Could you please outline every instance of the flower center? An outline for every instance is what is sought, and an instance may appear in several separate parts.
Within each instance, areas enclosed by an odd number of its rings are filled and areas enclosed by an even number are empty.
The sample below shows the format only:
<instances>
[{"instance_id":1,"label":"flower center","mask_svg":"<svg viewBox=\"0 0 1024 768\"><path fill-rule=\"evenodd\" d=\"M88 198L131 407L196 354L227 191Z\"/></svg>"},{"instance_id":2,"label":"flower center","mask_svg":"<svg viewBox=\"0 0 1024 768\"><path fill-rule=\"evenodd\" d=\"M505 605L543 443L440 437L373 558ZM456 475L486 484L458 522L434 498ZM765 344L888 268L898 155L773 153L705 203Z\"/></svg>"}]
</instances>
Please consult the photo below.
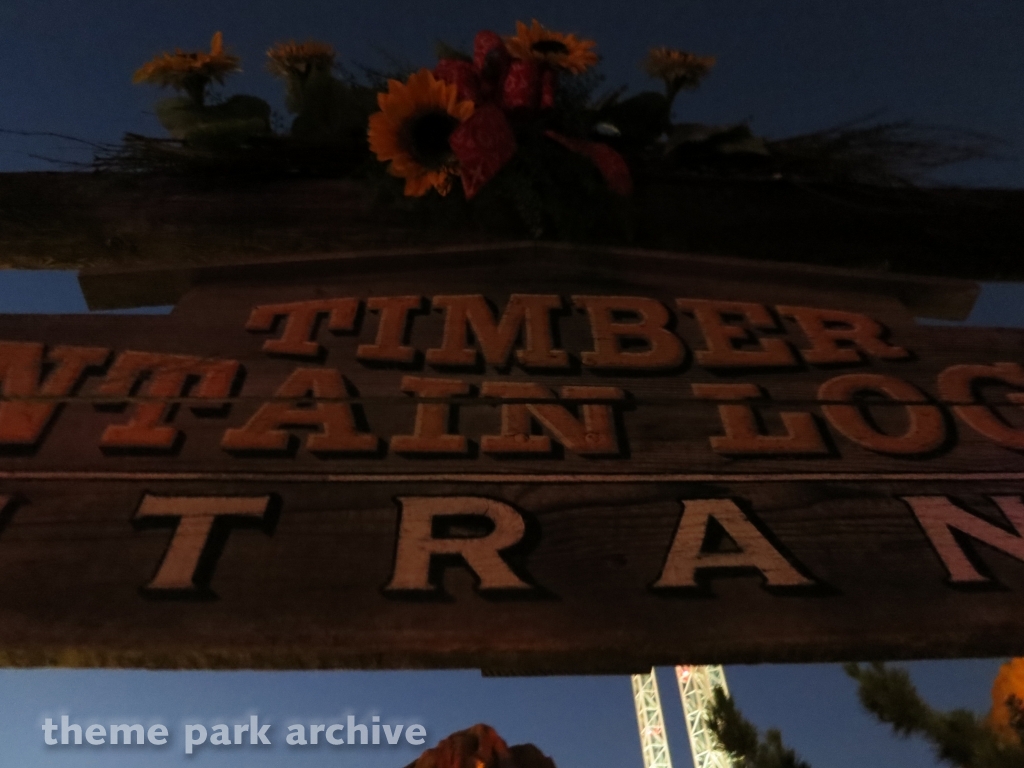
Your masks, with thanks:
<instances>
[{"instance_id":1,"label":"flower center","mask_svg":"<svg viewBox=\"0 0 1024 768\"><path fill-rule=\"evenodd\" d=\"M428 167L440 167L450 160L451 152L449 137L459 123L458 119L440 110L427 112L413 118L408 134L410 151L417 161Z\"/></svg>"},{"instance_id":2,"label":"flower center","mask_svg":"<svg viewBox=\"0 0 1024 768\"><path fill-rule=\"evenodd\" d=\"M531 45L531 50L540 54L569 54L569 49L565 44L559 41L550 39L537 41Z\"/></svg>"}]
</instances>

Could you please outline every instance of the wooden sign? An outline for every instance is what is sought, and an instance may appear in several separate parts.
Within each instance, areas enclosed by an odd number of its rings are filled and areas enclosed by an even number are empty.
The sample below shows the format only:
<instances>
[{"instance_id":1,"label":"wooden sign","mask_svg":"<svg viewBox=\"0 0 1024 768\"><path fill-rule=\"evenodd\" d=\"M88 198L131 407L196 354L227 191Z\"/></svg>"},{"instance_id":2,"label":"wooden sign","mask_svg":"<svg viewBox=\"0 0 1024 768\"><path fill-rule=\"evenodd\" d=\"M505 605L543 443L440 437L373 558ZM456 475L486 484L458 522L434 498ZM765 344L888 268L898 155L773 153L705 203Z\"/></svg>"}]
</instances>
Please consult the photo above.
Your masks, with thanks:
<instances>
[{"instance_id":1,"label":"wooden sign","mask_svg":"<svg viewBox=\"0 0 1024 768\"><path fill-rule=\"evenodd\" d=\"M490 673L624 672L667 663L790 661L1024 653L1024 332L917 326L906 304L964 312L976 291L971 283L889 278L670 255L534 246L269 263L166 275L104 276L107 286L185 292L170 316L0 316L0 495L0 660L7 664L276 667L479 667Z\"/></svg>"}]
</instances>

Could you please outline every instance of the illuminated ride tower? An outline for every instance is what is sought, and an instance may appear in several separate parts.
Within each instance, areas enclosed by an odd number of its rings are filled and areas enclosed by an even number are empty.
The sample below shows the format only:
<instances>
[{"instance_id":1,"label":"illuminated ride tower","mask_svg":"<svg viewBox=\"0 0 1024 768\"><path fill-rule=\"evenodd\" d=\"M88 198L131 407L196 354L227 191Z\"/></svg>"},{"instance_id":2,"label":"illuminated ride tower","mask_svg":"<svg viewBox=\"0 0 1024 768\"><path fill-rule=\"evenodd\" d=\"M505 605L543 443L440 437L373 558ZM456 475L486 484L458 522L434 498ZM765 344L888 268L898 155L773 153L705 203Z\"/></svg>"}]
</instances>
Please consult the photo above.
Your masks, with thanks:
<instances>
[{"instance_id":1,"label":"illuminated ride tower","mask_svg":"<svg viewBox=\"0 0 1024 768\"><path fill-rule=\"evenodd\" d=\"M650 673L632 675L631 679L644 764L645 768L672 768L655 672L653 668Z\"/></svg>"},{"instance_id":2,"label":"illuminated ride tower","mask_svg":"<svg viewBox=\"0 0 1024 768\"><path fill-rule=\"evenodd\" d=\"M734 768L727 753L719 748L712 733L705 725L705 716L713 700L714 687L721 687L728 694L723 668L719 665L709 666L676 666L675 670L695 768ZM632 686L645 768L672 768L655 672L652 667L651 673L632 675Z\"/></svg>"}]
</instances>

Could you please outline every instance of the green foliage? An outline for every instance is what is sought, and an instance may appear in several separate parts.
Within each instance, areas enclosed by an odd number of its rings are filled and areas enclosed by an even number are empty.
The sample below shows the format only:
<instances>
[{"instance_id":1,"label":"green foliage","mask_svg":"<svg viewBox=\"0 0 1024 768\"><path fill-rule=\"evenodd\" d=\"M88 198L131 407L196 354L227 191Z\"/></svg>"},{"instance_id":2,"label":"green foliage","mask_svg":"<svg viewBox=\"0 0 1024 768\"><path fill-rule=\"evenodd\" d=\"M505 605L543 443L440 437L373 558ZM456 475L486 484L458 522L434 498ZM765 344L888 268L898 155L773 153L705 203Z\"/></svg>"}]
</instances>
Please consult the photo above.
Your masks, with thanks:
<instances>
[{"instance_id":1,"label":"green foliage","mask_svg":"<svg viewBox=\"0 0 1024 768\"><path fill-rule=\"evenodd\" d=\"M351 79L345 80L337 79L328 69L314 69L300 81L296 78L289 81L290 106L296 114L289 133L283 140L289 155L289 163L294 171L305 174L341 176L351 175L368 161L370 154L367 139L367 126L370 114L377 110L376 91Z\"/></svg>"},{"instance_id":2,"label":"green foliage","mask_svg":"<svg viewBox=\"0 0 1024 768\"><path fill-rule=\"evenodd\" d=\"M618 130L624 146L638 149L649 145L662 136L669 127L669 102L665 95L657 92L646 91L620 102L616 101L607 105L597 113L597 121L610 124Z\"/></svg>"},{"instance_id":3,"label":"green foliage","mask_svg":"<svg viewBox=\"0 0 1024 768\"><path fill-rule=\"evenodd\" d=\"M385 67L379 67L358 63L354 65L357 74L352 74L349 79L355 82L360 82L375 91L384 92L388 91L388 82L393 79L404 83L418 68L399 56L383 52L381 55L385 62Z\"/></svg>"},{"instance_id":4,"label":"green foliage","mask_svg":"<svg viewBox=\"0 0 1024 768\"><path fill-rule=\"evenodd\" d=\"M270 106L264 101L254 96L236 95L221 103L210 105L200 105L188 97L175 97L160 100L156 105L156 114L164 128L175 138L194 146L210 149L232 149L245 143L250 138L270 135Z\"/></svg>"},{"instance_id":5,"label":"green foliage","mask_svg":"<svg viewBox=\"0 0 1024 768\"><path fill-rule=\"evenodd\" d=\"M368 119L370 114L377 110L376 92L368 87L346 83L336 78L328 71L314 70L302 84L301 95L295 102L297 115L292 125L291 133L295 140L307 144L325 145L336 144L348 148L365 145Z\"/></svg>"},{"instance_id":6,"label":"green foliage","mask_svg":"<svg viewBox=\"0 0 1024 768\"><path fill-rule=\"evenodd\" d=\"M584 242L628 242L633 236L634 213L632 201L612 193L592 162L542 135L530 140L523 139L515 157L491 179L473 199L466 201L458 185L446 198L431 192L421 198L405 198L402 194L403 181L387 174L382 163L371 162L367 167L367 179L374 191L376 204L394 209L434 230L471 229L495 236L519 239L525 237ZM542 126L520 126L520 131L538 131Z\"/></svg>"},{"instance_id":7,"label":"green foliage","mask_svg":"<svg viewBox=\"0 0 1024 768\"><path fill-rule=\"evenodd\" d=\"M468 54L443 41L438 40L435 44L435 53L438 60L450 59L471 62L473 61L472 57Z\"/></svg>"},{"instance_id":8,"label":"green foliage","mask_svg":"<svg viewBox=\"0 0 1024 768\"><path fill-rule=\"evenodd\" d=\"M896 186L911 185L935 169L968 160L990 157L999 142L990 136L961 130L935 128L907 123L874 123L859 121L829 129L773 141L767 143L776 171L786 176L830 182Z\"/></svg>"},{"instance_id":9,"label":"green foliage","mask_svg":"<svg viewBox=\"0 0 1024 768\"><path fill-rule=\"evenodd\" d=\"M741 714L730 697L720 687L714 690L714 700L707 716L707 725L715 735L721 747L730 753L737 768L811 768L808 764L797 757L794 751L784 745L779 730L769 729L762 740L757 728Z\"/></svg>"},{"instance_id":10,"label":"green foliage","mask_svg":"<svg viewBox=\"0 0 1024 768\"><path fill-rule=\"evenodd\" d=\"M903 185L932 168L989 154L990 141L984 137L922 129L907 124L851 125L782 140L769 140L755 135L747 124L708 125L671 123L672 100L680 88L669 84L666 93L646 91L627 97L625 86L600 95L596 92L605 77L594 67L579 75L558 71L554 107L541 110L512 110L507 114L520 146L515 158L474 201L450 195L444 203L457 214L490 219L504 205L503 219L518 221L516 234L563 238L628 240L632 229L630 204L611 195L591 162L547 139L546 130L574 139L605 142L628 162L636 188L641 191L650 180L697 175L724 177L790 179L819 183ZM156 106L157 117L173 139L126 138L119 150L98 154L93 167L137 171L258 175L303 175L365 177L385 172L367 147L368 117L378 110L377 94L388 90L390 79L405 81L415 68L406 60L381 52L384 69L355 64L355 75L320 59L273 72L286 78L286 107L294 116L289 131L281 123L272 127L270 106L254 96L236 95L218 104L205 104L209 74L190 75L175 86L189 95L161 100ZM436 43L437 58L472 61L468 53L442 41Z\"/></svg>"},{"instance_id":11,"label":"green foliage","mask_svg":"<svg viewBox=\"0 0 1024 768\"><path fill-rule=\"evenodd\" d=\"M494 217L497 208L509 208L516 213L522 230L531 237L546 237L577 241L594 241L602 238L616 240L628 239L630 223L628 203L609 191L605 182L591 161L542 136L521 143L518 153L484 188L472 203L478 217Z\"/></svg>"},{"instance_id":12,"label":"green foliage","mask_svg":"<svg viewBox=\"0 0 1024 768\"><path fill-rule=\"evenodd\" d=\"M845 671L859 683L858 696L863 706L881 721L892 726L895 733L903 737L920 736L931 743L939 761L958 768L1019 768L1024 765L1024 740L1013 741L999 737L981 717L967 710L937 711L922 700L906 671L876 663L863 667L857 664L846 664ZM706 721L724 749L732 754L739 768L810 768L785 746L778 731L768 730L762 740L755 726L746 720L723 690L716 688L714 701ZM1010 723L1024 737L1024 708L1010 702L1019 715Z\"/></svg>"},{"instance_id":13,"label":"green foliage","mask_svg":"<svg viewBox=\"0 0 1024 768\"><path fill-rule=\"evenodd\" d=\"M905 670L887 667L882 664L876 663L863 667L856 664L845 665L845 671L859 683L858 695L863 706L880 720L891 725L894 731L901 736L919 735L931 743L939 760L958 768L1020 768L1024 763L1024 746L1000 738L988 727L984 720L972 712L960 709L949 712L939 712L922 700Z\"/></svg>"},{"instance_id":14,"label":"green foliage","mask_svg":"<svg viewBox=\"0 0 1024 768\"><path fill-rule=\"evenodd\" d=\"M765 156L770 154L764 139L753 134L748 125L744 123L724 126L714 126L692 123L672 125L663 151L670 159L674 152L681 156L689 150L718 153L725 155L746 153Z\"/></svg>"},{"instance_id":15,"label":"green foliage","mask_svg":"<svg viewBox=\"0 0 1024 768\"><path fill-rule=\"evenodd\" d=\"M596 68L579 75L570 75L566 73L559 73L554 110L544 117L544 126L552 128L567 135L585 137L591 132L597 120L598 110L595 95L597 88L604 82L604 77Z\"/></svg>"}]
</instances>

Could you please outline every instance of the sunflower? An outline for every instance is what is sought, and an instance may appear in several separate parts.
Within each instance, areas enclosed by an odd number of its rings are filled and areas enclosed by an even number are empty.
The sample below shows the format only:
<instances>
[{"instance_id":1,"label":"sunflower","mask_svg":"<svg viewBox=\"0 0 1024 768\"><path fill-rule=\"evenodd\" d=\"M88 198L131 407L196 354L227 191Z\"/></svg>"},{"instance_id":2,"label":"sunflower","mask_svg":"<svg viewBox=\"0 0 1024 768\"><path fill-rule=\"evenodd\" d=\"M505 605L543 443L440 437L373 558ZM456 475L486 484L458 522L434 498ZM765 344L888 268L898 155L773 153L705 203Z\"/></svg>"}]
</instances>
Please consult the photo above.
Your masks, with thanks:
<instances>
[{"instance_id":1,"label":"sunflower","mask_svg":"<svg viewBox=\"0 0 1024 768\"><path fill-rule=\"evenodd\" d=\"M1020 735L1024 728L1024 665L1024 658L1014 658L1000 668L992 687L992 708L989 718L989 722L994 731L1003 738L1011 741L1020 739ZM1015 700L1015 705L1010 702Z\"/></svg>"},{"instance_id":2,"label":"sunflower","mask_svg":"<svg viewBox=\"0 0 1024 768\"><path fill-rule=\"evenodd\" d=\"M218 31L212 36L210 53L200 52L184 52L177 48L173 54L164 52L143 65L134 73L133 83L147 83L186 91L197 103L202 104L206 87L212 79L222 83L227 74L240 70L238 57L225 53L223 45L222 33Z\"/></svg>"},{"instance_id":3,"label":"sunflower","mask_svg":"<svg viewBox=\"0 0 1024 768\"><path fill-rule=\"evenodd\" d=\"M529 27L523 22L516 22L516 35L505 39L506 46L513 57L521 59L537 59L557 68L580 74L598 62L597 54L592 50L596 45L594 41L578 39L574 34L565 34L547 29L534 19Z\"/></svg>"},{"instance_id":4,"label":"sunflower","mask_svg":"<svg viewBox=\"0 0 1024 768\"><path fill-rule=\"evenodd\" d=\"M406 179L404 195L421 197L432 187L444 196L451 188L453 175L458 173L456 160L449 142L451 132L474 113L473 101L459 100L457 86L438 79L427 69L422 69L410 76L406 83L389 79L387 93L377 94L380 111L370 116L368 134L369 146L381 162L390 161L389 174Z\"/></svg>"},{"instance_id":5,"label":"sunflower","mask_svg":"<svg viewBox=\"0 0 1024 768\"><path fill-rule=\"evenodd\" d=\"M275 75L283 78L294 77L303 78L314 69L328 70L334 65L335 53L333 47L326 43L311 40L300 44L293 40L286 43L277 43L267 51L267 69Z\"/></svg>"},{"instance_id":6,"label":"sunflower","mask_svg":"<svg viewBox=\"0 0 1024 768\"><path fill-rule=\"evenodd\" d=\"M675 93L684 88L695 88L716 62L715 56L701 56L691 53L665 47L658 47L650 50L644 64L644 68L651 77L662 79L671 93Z\"/></svg>"}]
</instances>

